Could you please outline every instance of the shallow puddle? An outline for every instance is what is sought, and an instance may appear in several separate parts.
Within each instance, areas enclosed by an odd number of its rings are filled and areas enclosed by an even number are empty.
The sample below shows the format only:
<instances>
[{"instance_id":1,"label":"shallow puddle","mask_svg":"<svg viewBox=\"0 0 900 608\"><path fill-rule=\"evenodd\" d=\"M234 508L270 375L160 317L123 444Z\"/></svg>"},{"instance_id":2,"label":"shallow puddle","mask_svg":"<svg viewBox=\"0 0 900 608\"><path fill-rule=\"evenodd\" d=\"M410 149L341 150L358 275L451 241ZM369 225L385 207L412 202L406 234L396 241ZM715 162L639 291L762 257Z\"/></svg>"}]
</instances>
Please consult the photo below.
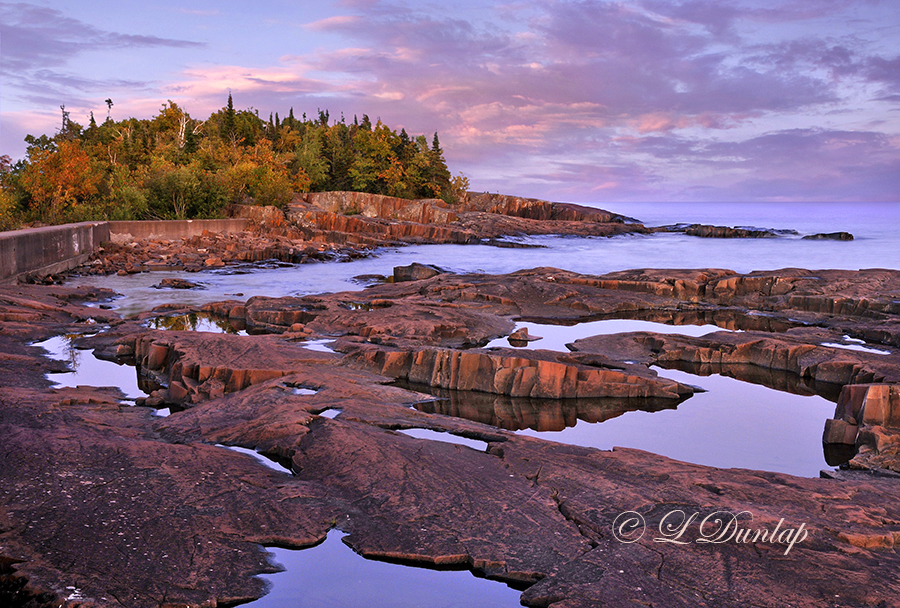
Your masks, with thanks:
<instances>
[{"instance_id":1,"label":"shallow puddle","mask_svg":"<svg viewBox=\"0 0 900 608\"><path fill-rule=\"evenodd\" d=\"M119 388L129 401L148 395L138 387L138 372L135 367L98 359L90 349L76 349L72 343L79 335L62 335L31 344L48 350L51 359L66 362L73 371L47 374L47 378L60 387L93 386L113 386Z\"/></svg>"},{"instance_id":2,"label":"shallow puddle","mask_svg":"<svg viewBox=\"0 0 900 608\"><path fill-rule=\"evenodd\" d=\"M538 349L568 352L566 345L582 338L598 335L609 335L628 332L652 332L664 334L675 334L687 336L701 336L718 331L732 331L713 325L673 325L651 321L624 319L607 319L580 323L572 326L522 321L516 323L516 331L526 328L530 336L542 338L524 343L512 342L506 337L498 338L488 343L485 348L514 346L531 350Z\"/></svg>"},{"instance_id":3,"label":"shallow puddle","mask_svg":"<svg viewBox=\"0 0 900 608\"><path fill-rule=\"evenodd\" d=\"M463 445L482 452L487 451L487 443L484 441L470 439L445 432L440 432L427 429L417 428L399 430L398 432L411 437L419 439L431 440L460 445Z\"/></svg>"},{"instance_id":4,"label":"shallow puddle","mask_svg":"<svg viewBox=\"0 0 900 608\"><path fill-rule=\"evenodd\" d=\"M344 544L341 539L345 534L333 529L322 544L303 550L266 548L274 556L272 560L285 566L286 572L259 576L272 585L270 592L262 598L246 605L255 608L344 608L351 607L384 608L511 608L520 606L520 592L502 583L475 577L468 570L433 570L365 559Z\"/></svg>"},{"instance_id":5,"label":"shallow puddle","mask_svg":"<svg viewBox=\"0 0 900 608\"><path fill-rule=\"evenodd\" d=\"M560 431L576 425L579 421L590 423L602 422L631 411L638 410L648 412L675 408L679 402L674 400L654 398L638 399L610 398L538 399L527 397L515 397L472 391L457 391L399 381L394 385L421 393L433 395L435 399L423 400L412 403L410 407L422 412L463 418L511 431L530 429L536 431Z\"/></svg>"},{"instance_id":6,"label":"shallow puddle","mask_svg":"<svg viewBox=\"0 0 900 608\"><path fill-rule=\"evenodd\" d=\"M874 354L885 355L890 355L892 351L878 349L863 345L867 344L863 341L853 339L849 339L845 337L845 341L850 343L821 342L821 345L827 347L838 348Z\"/></svg>"},{"instance_id":7,"label":"shallow puddle","mask_svg":"<svg viewBox=\"0 0 900 608\"><path fill-rule=\"evenodd\" d=\"M300 346L305 349L320 352L335 353L335 351L326 345L335 341L332 339L321 339L319 340L313 340L300 343Z\"/></svg>"},{"instance_id":8,"label":"shallow puddle","mask_svg":"<svg viewBox=\"0 0 900 608\"><path fill-rule=\"evenodd\" d=\"M220 444L215 444L216 446L234 451L251 457L264 466L273 470L289 475L293 475L292 471L262 454L254 450L237 446L227 446Z\"/></svg>"},{"instance_id":9,"label":"shallow puddle","mask_svg":"<svg viewBox=\"0 0 900 608\"><path fill-rule=\"evenodd\" d=\"M192 331L216 333L224 333L236 335L248 335L242 323L233 322L228 320L212 318L206 315L194 313L180 315L163 316L149 320L146 324L148 328L160 330L183 331Z\"/></svg>"}]
</instances>

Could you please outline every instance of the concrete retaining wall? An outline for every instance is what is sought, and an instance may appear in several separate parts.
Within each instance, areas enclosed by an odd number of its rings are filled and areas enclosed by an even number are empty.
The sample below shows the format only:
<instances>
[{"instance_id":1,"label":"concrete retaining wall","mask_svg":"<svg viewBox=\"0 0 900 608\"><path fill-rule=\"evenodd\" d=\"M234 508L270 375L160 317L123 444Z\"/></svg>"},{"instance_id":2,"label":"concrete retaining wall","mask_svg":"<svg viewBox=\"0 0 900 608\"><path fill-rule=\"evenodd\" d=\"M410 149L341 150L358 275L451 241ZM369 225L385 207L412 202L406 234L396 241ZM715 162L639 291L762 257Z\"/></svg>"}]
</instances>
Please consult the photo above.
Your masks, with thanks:
<instances>
[{"instance_id":1,"label":"concrete retaining wall","mask_svg":"<svg viewBox=\"0 0 900 608\"><path fill-rule=\"evenodd\" d=\"M200 235L205 231L216 233L223 233L240 232L246 229L249 220L245 218L232 219L188 220L112 221L108 222L110 235L130 235L135 240L147 238L158 238L171 240L182 238L188 238Z\"/></svg>"},{"instance_id":2,"label":"concrete retaining wall","mask_svg":"<svg viewBox=\"0 0 900 608\"><path fill-rule=\"evenodd\" d=\"M43 276L72 269L86 262L92 253L105 241L118 240L138 240L146 238L160 238L172 240L200 235L205 231L221 233L239 232L246 229L249 219L197 220L89 222L20 230L0 233L0 282L11 282L23 275L30 273Z\"/></svg>"},{"instance_id":3,"label":"concrete retaining wall","mask_svg":"<svg viewBox=\"0 0 900 608\"><path fill-rule=\"evenodd\" d=\"M85 262L100 243L110 239L108 222L85 222L81 223L29 229L0 233L0 282L13 281L22 274L33 273L44 275L56 273L71 269Z\"/></svg>"}]
</instances>

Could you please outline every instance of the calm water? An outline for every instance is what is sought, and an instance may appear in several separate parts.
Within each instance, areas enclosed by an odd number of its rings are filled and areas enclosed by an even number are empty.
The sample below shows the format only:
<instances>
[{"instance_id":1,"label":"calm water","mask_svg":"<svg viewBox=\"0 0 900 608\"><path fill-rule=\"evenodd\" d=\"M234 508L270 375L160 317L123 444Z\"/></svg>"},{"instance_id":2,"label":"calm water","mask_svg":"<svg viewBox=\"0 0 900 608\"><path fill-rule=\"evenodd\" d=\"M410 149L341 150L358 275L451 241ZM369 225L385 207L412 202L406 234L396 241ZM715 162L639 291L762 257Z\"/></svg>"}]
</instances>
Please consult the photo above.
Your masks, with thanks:
<instances>
[{"instance_id":1,"label":"calm water","mask_svg":"<svg viewBox=\"0 0 900 608\"><path fill-rule=\"evenodd\" d=\"M146 393L139 388L136 369L132 366L122 365L95 357L92 350L76 349L72 343L77 335L62 335L32 344L48 351L50 358L67 363L72 371L47 374L47 378L59 387L95 386L99 387L112 386L119 388L128 400L132 401L139 397L145 397Z\"/></svg>"},{"instance_id":2,"label":"calm water","mask_svg":"<svg viewBox=\"0 0 900 608\"><path fill-rule=\"evenodd\" d=\"M715 374L699 377L681 371L653 368L663 377L703 388L706 392L697 393L674 408L651 412L631 411L599 423L589 423L579 420L575 426L558 431L536 431L528 428L517 432L558 442L607 450L617 447L637 448L687 462L721 468L742 468L786 473L806 477L818 477L820 470L828 468L822 449L822 436L825 419L833 417L835 405L820 396L793 394Z\"/></svg>"},{"instance_id":3,"label":"calm water","mask_svg":"<svg viewBox=\"0 0 900 608\"><path fill-rule=\"evenodd\" d=\"M868 204L699 204L665 203L606 205L609 210L636 217L651 225L691 222L733 226L738 225L793 229L803 234L840 231L853 232L856 240L848 242L802 240L799 236L768 239L703 239L678 234L628 235L610 238L532 237L528 241L544 247L533 249L507 249L478 245L429 245L380 250L376 257L344 263L313 263L284 268L239 271L228 269L200 273L156 272L125 276L72 278L70 285L99 284L129 296L111 303L125 315L130 315L171 301L197 305L226 299L245 300L253 295L284 296L363 289L364 285L352 279L366 274L391 275L393 267L417 262L433 264L456 272L506 273L527 268L549 266L590 274L599 274L634 268L727 268L740 272L795 267L814 269L857 269L878 267L900 269L900 203ZM203 284L204 290L170 290L151 287L167 277L187 278Z\"/></svg>"},{"instance_id":4,"label":"calm water","mask_svg":"<svg viewBox=\"0 0 900 608\"><path fill-rule=\"evenodd\" d=\"M272 584L271 593L247 605L256 608L345 608L354 606L372 608L498 608L520 606L520 592L500 583L477 578L467 571L441 571L411 567L364 559L341 542L342 533L333 529L322 544L312 548L301 550L269 548L274 560L286 568L285 572L260 577ZM335 581L337 584L322 584L323 581Z\"/></svg>"},{"instance_id":5,"label":"calm water","mask_svg":"<svg viewBox=\"0 0 900 608\"><path fill-rule=\"evenodd\" d=\"M673 334L697 337L719 331L729 331L714 325L670 325L662 323L641 320L619 319L607 319L603 320L586 322L573 325L554 325L531 322L516 322L515 330L526 328L531 338L541 338L530 340L527 345L513 345L531 350L538 349L568 352L567 344L582 338L600 335L611 335L630 332L651 332L663 334ZM493 340L487 344L485 348L496 347L510 348L511 344L505 336Z\"/></svg>"}]
</instances>

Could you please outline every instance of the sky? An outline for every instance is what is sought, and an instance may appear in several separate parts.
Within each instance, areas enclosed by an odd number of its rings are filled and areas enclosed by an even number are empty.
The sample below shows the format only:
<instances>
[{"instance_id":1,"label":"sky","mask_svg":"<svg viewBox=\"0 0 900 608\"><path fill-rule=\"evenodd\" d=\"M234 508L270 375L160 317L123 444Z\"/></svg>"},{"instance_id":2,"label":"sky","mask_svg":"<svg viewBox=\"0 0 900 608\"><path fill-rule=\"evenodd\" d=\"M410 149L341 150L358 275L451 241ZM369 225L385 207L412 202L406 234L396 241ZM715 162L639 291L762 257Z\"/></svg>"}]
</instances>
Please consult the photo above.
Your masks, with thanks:
<instances>
[{"instance_id":1,"label":"sky","mask_svg":"<svg viewBox=\"0 0 900 608\"><path fill-rule=\"evenodd\" d=\"M384 2L379 0L245 1L81 0L77 3L57 1L0 2L0 154L24 157L24 136L56 133L63 104L73 120L86 126L91 110L97 119L150 118L170 99L200 120L224 106L230 91L237 109L257 109L260 116L329 112L332 118L368 115L394 128L429 137L437 131L451 172L468 176L472 190L577 202L655 201L900 201L900 14L895 0L720 0Z\"/></svg>"}]
</instances>

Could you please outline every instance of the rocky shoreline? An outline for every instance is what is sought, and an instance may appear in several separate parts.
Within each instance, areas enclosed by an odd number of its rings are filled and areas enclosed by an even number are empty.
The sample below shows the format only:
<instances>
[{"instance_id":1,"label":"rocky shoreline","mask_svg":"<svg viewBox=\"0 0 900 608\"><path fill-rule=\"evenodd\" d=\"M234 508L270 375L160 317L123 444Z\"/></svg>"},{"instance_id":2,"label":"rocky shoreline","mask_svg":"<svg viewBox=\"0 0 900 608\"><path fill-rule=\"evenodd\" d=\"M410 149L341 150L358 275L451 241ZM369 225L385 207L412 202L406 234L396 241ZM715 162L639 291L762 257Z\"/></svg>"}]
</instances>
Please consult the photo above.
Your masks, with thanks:
<instances>
[{"instance_id":1,"label":"rocky shoreline","mask_svg":"<svg viewBox=\"0 0 900 608\"><path fill-rule=\"evenodd\" d=\"M167 307L131 320L89 304L111 296L106 290L40 285L0 285L0 559L0 598L9 606L215 606L249 601L265 591L255 574L273 571L261 546L310 547L335 526L349 533L344 542L366 557L425 566L456 565L523 589L522 605L562 608L643 604L673 606L898 606L896 545L900 537L900 436L900 271L783 270L740 274L726 269L634 270L592 277L549 267L502 275L396 274L404 279L355 292L217 302L201 307ZM821 479L688 464L634 449L596 450L537 440L504 430L502 404L523 400L540 415L601 420L617 411L673 407L693 393L693 387L657 376L652 366L728 375L781 390L805 390L836 401L835 419L823 431L833 445L851 447L845 467ZM228 263L219 251L247 255L245 238L282 239L283 252L321 236L317 251L374 246L409 229L386 202L364 198L318 201L312 208L256 218L260 236L200 237L221 245L194 248ZM573 323L603 318L643 319L676 324L702 321L728 330L695 337L638 332L578 339L567 352L483 348L491 339L510 335L519 319ZM117 388L52 388L45 374L64 368L30 343L61 334L79 335L75 343L105 359L131 365L157 386L139 407L122 404ZM494 197L469 201L470 213L498 215L498 222L572 222L588 232L647 230L630 219L599 213L591 219L575 206L554 207ZM704 515L741 512L740 526L757 534L754 541L697 542L700 527L684 525L683 543L657 542L674 512ZM148 329L147 317L177 313L203 313L247 329L248 336ZM494 404L489 416L450 416L427 391L474 391ZM90 267L108 272L144 265L161 249L150 247L130 259L111 249ZM410 437L396 431L414 427L485 441L486 451ZM404 211L451 239L439 206L423 202ZM641 515L648 533L622 543L615 521L625 511ZM293 475L279 473L216 444L247 447L288 465ZM849 338L891 354L839 348ZM330 352L305 347L321 338L331 339ZM504 231L486 226L475 238L497 238ZM151 409L169 405L178 412L161 418ZM410 231L404 238L432 238Z\"/></svg>"},{"instance_id":2,"label":"rocky shoreline","mask_svg":"<svg viewBox=\"0 0 900 608\"><path fill-rule=\"evenodd\" d=\"M794 231L686 224L647 228L636 219L585 206L502 195L469 193L458 205L451 206L439 199L410 200L353 192L327 192L298 195L286 209L245 205L234 206L230 211L234 217L247 218L252 222L248 231L228 234L209 233L185 239L148 238L136 239L125 236L107 244L78 272L85 274L130 274L158 270L182 270L193 272L230 265L275 261L292 264L322 261L345 261L370 256L377 248L421 244L482 244L500 247L541 247L525 239L532 236L555 235L606 237L628 234L680 233L703 238L779 238L798 234ZM852 234L842 233L807 235L803 238L852 240ZM58 282L64 277L51 277Z\"/></svg>"}]
</instances>

